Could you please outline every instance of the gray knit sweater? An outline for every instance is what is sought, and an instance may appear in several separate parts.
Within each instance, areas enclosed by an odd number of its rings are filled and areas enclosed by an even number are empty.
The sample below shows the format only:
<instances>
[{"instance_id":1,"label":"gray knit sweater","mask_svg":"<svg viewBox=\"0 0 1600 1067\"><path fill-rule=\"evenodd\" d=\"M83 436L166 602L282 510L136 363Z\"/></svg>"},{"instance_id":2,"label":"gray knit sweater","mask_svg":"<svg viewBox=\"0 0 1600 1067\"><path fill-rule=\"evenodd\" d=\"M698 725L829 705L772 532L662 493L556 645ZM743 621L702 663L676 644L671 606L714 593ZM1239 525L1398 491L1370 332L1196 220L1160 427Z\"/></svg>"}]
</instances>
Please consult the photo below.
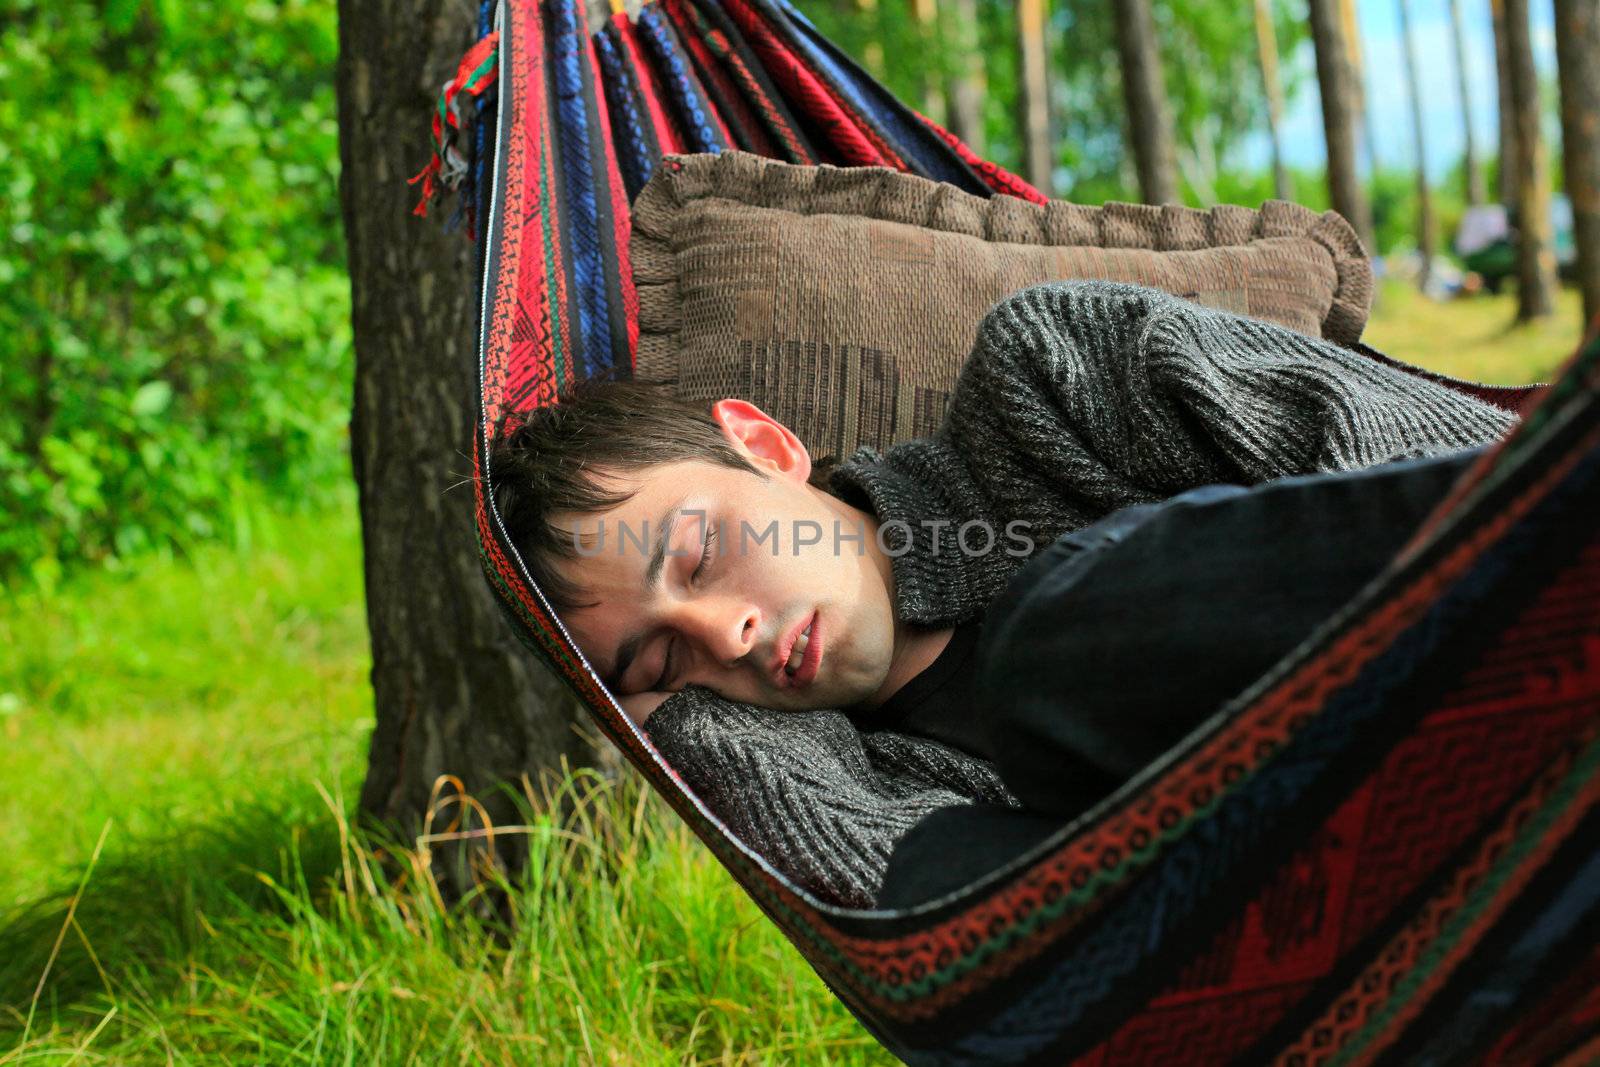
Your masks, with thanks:
<instances>
[{"instance_id":1,"label":"gray knit sweater","mask_svg":"<svg viewBox=\"0 0 1600 1067\"><path fill-rule=\"evenodd\" d=\"M1013 294L987 313L937 434L887 449L859 448L831 477L840 498L912 530L913 549L893 558L897 615L907 621L948 627L979 617L1027 558L998 549L976 556L961 552L956 533L964 522L981 520L997 531L1020 519L1036 548L1125 506L1158 501L1206 483L1252 484L1287 475L1355 469L1390 460L1440 454L1486 443L1507 432L1515 417L1439 384L1284 328L1193 304L1157 291L1107 282L1045 284ZM783 712L737 704L693 685L662 703L645 727L663 756L732 831L794 881L823 899L854 907L870 907L895 839L936 808L977 800L1012 801L986 762L929 741L883 732L859 732L840 711ZM883 538L896 551L896 530Z\"/></svg>"}]
</instances>

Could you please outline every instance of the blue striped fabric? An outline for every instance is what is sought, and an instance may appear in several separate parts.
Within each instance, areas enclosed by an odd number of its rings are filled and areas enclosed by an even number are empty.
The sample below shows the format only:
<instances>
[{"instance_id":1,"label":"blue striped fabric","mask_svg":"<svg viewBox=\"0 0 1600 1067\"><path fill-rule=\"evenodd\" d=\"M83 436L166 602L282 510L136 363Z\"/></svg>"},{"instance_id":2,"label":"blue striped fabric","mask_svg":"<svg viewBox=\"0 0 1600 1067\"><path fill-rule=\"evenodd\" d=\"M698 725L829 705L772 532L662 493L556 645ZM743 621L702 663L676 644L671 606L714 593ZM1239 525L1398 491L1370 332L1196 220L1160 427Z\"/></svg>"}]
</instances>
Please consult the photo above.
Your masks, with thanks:
<instances>
[{"instance_id":1,"label":"blue striped fabric","mask_svg":"<svg viewBox=\"0 0 1600 1067\"><path fill-rule=\"evenodd\" d=\"M647 5L640 10L636 23L647 46L651 50L658 71L671 97L689 146L696 152L717 153L732 147L723 136L709 102L673 29L663 13L653 5Z\"/></svg>"},{"instance_id":2,"label":"blue striped fabric","mask_svg":"<svg viewBox=\"0 0 1600 1067\"><path fill-rule=\"evenodd\" d=\"M609 24L593 36L609 103L614 144L627 195L631 201L653 174L661 153L650 125L645 119L640 88L629 65L624 61L622 47L614 28Z\"/></svg>"},{"instance_id":3,"label":"blue striped fabric","mask_svg":"<svg viewBox=\"0 0 1600 1067\"><path fill-rule=\"evenodd\" d=\"M550 33L549 63L553 84L552 96L563 209L559 214L570 273L568 295L574 328L574 370L583 377L605 369L611 364L608 289L603 272L602 245L596 197L605 177L594 173L589 141L598 131L585 107L584 76L581 50L588 46L582 11L573 0L553 0L547 6L546 18Z\"/></svg>"},{"instance_id":4,"label":"blue striped fabric","mask_svg":"<svg viewBox=\"0 0 1600 1067\"><path fill-rule=\"evenodd\" d=\"M1549 969L1550 961L1595 943L1600 920L1600 816L1600 812L1589 817L1587 833L1581 828L1573 834L1569 850L1588 852L1588 858L1580 864L1551 863L1549 872L1557 878L1542 877L1517 902L1523 924L1520 935L1509 944L1489 941L1488 950L1462 966L1478 977L1470 989L1462 989L1455 1004L1435 1004L1432 1017L1416 1029L1427 1035L1416 1051L1402 1049L1392 1058L1417 1065L1441 1065L1473 1062L1473 1049L1484 1047L1496 1029L1517 1018L1519 1008L1536 999L1534 992Z\"/></svg>"}]
</instances>

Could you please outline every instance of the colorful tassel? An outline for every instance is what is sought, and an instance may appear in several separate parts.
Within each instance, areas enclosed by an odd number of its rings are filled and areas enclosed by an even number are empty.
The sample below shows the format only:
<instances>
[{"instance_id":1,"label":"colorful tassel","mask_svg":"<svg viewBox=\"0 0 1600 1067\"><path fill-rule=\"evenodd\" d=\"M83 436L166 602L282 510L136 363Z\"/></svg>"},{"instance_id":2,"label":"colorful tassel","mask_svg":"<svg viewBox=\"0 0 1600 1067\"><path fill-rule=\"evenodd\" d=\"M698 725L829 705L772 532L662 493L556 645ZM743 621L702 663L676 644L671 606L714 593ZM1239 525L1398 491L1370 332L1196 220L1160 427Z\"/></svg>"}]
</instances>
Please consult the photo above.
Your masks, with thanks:
<instances>
[{"instance_id":1,"label":"colorful tassel","mask_svg":"<svg viewBox=\"0 0 1600 1067\"><path fill-rule=\"evenodd\" d=\"M426 217L428 203L440 192L441 186L456 190L470 170L470 162L457 148L455 141L462 124L458 97L463 92L475 99L496 82L498 72L498 32L491 32L480 40L464 55L453 78L443 86L436 112L432 120L432 136L435 149L429 162L408 184L422 183L422 197L412 214Z\"/></svg>"}]
</instances>

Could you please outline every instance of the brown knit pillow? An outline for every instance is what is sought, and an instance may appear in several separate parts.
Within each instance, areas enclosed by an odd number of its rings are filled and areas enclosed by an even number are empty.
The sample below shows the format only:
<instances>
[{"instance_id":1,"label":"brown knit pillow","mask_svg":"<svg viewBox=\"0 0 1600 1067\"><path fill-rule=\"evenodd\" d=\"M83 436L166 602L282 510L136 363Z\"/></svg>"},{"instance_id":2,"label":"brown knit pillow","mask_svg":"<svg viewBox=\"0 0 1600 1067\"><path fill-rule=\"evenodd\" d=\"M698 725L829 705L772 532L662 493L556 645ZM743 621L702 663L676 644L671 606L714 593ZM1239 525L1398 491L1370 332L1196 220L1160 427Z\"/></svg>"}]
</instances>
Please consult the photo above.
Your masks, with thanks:
<instances>
[{"instance_id":1,"label":"brown knit pillow","mask_svg":"<svg viewBox=\"0 0 1600 1067\"><path fill-rule=\"evenodd\" d=\"M740 152L667 157L633 205L632 267L640 304L639 377L671 381L685 399L746 398L792 428L815 454L846 455L860 443L882 447L935 431L985 311L1010 293L1034 284L1077 277L1150 285L1206 305L1252 315L1343 344L1356 343L1366 320L1373 288L1370 265L1351 226L1332 210L1321 214L1287 202L1270 200L1258 210L1228 205L1202 210L1112 203L1096 209L1056 200L1042 206L1004 195L983 199L938 182L886 169L795 166Z\"/></svg>"}]
</instances>

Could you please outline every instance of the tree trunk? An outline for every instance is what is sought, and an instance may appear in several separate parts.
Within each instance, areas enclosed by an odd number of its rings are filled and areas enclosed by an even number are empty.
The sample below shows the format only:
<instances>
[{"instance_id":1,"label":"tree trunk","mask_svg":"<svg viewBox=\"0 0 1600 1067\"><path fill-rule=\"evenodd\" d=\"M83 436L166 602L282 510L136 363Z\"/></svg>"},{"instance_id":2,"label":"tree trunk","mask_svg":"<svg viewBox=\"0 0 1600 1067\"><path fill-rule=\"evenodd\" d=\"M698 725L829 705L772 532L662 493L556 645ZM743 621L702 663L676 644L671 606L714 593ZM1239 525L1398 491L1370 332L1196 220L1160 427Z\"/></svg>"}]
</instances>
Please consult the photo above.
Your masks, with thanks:
<instances>
[{"instance_id":1,"label":"tree trunk","mask_svg":"<svg viewBox=\"0 0 1600 1067\"><path fill-rule=\"evenodd\" d=\"M1585 324L1600 314L1600 9L1593 0L1555 0L1557 53L1560 79L1564 169L1566 192L1572 204L1579 288L1582 294Z\"/></svg>"},{"instance_id":2,"label":"tree trunk","mask_svg":"<svg viewBox=\"0 0 1600 1067\"><path fill-rule=\"evenodd\" d=\"M1532 53L1527 0L1504 0L1503 11L1517 161L1516 185L1518 194L1515 223L1518 235L1517 248L1519 294L1517 320L1522 321L1551 314L1554 310L1555 264L1551 226L1549 177L1541 127L1539 89Z\"/></svg>"},{"instance_id":3,"label":"tree trunk","mask_svg":"<svg viewBox=\"0 0 1600 1067\"><path fill-rule=\"evenodd\" d=\"M1017 23L1021 79L1019 101L1022 114L1024 171L1026 179L1046 195L1052 195L1054 155L1050 130L1048 56L1045 38L1046 0L1017 0Z\"/></svg>"},{"instance_id":4,"label":"tree trunk","mask_svg":"<svg viewBox=\"0 0 1600 1067\"><path fill-rule=\"evenodd\" d=\"M922 113L940 125L946 127L948 120L944 91L935 57L943 55L943 48L940 40L936 0L913 0L913 11L923 58L920 64L922 85Z\"/></svg>"},{"instance_id":5,"label":"tree trunk","mask_svg":"<svg viewBox=\"0 0 1600 1067\"><path fill-rule=\"evenodd\" d=\"M1431 267L1436 245L1435 224L1427 171L1427 158L1420 85L1417 72L1414 42L1410 23L1409 0L1398 0L1399 14L1404 60L1414 133L1414 151L1417 177L1418 217L1418 248L1421 258L1421 267L1418 277L1418 288L1426 291L1431 277Z\"/></svg>"},{"instance_id":6,"label":"tree trunk","mask_svg":"<svg viewBox=\"0 0 1600 1067\"><path fill-rule=\"evenodd\" d=\"M976 0L955 0L945 6L952 50L950 81L946 92L950 122L949 128L981 157L987 153L983 102L986 90L986 79L979 36L979 16Z\"/></svg>"},{"instance_id":7,"label":"tree trunk","mask_svg":"<svg viewBox=\"0 0 1600 1067\"><path fill-rule=\"evenodd\" d=\"M1366 193L1359 180L1356 163L1356 125L1359 102L1358 90L1350 52L1341 23L1338 0L1310 0L1310 20L1317 67L1327 149L1329 191L1332 206L1352 224L1369 254L1375 253L1371 216Z\"/></svg>"},{"instance_id":8,"label":"tree trunk","mask_svg":"<svg viewBox=\"0 0 1600 1067\"><path fill-rule=\"evenodd\" d=\"M1274 194L1278 199L1293 200L1292 184L1283 158L1281 140L1281 126L1284 105L1278 63L1278 53L1275 24L1271 9L1271 0L1255 0L1254 8L1259 60L1262 72L1267 108L1268 127L1274 180Z\"/></svg>"},{"instance_id":9,"label":"tree trunk","mask_svg":"<svg viewBox=\"0 0 1600 1067\"><path fill-rule=\"evenodd\" d=\"M444 234L438 220L411 217L417 191L405 181L429 157L428 119L439 92L474 35L473 4L403 0L340 0L337 90L341 154L340 193L352 287L356 374L351 439L363 531L365 581L376 717L361 808L408 833L418 830L438 776L455 774L497 823L515 816L515 808L494 786L558 766L563 757L586 764L594 751L575 734L577 702L517 639L494 600L479 563L472 519L473 493L462 482L472 467L466 454L474 435L476 250L461 234ZM463 867L442 871L449 885L462 888ZM466 851L436 852L442 858L464 861Z\"/></svg>"},{"instance_id":10,"label":"tree trunk","mask_svg":"<svg viewBox=\"0 0 1600 1067\"><path fill-rule=\"evenodd\" d=\"M1510 216L1516 213L1518 201L1517 175L1520 169L1517 160L1517 142L1513 118L1514 110L1511 82L1511 68L1506 42L1504 0L1490 0L1496 55L1499 156L1497 168L1497 191L1500 202Z\"/></svg>"},{"instance_id":11,"label":"tree trunk","mask_svg":"<svg viewBox=\"0 0 1600 1067\"><path fill-rule=\"evenodd\" d=\"M1460 9L1460 0L1449 0L1448 10L1450 19L1464 134L1464 166L1466 174L1466 194L1469 205L1481 205L1487 200L1484 178L1477 154L1472 117L1471 97L1462 19Z\"/></svg>"},{"instance_id":12,"label":"tree trunk","mask_svg":"<svg viewBox=\"0 0 1600 1067\"><path fill-rule=\"evenodd\" d=\"M1378 167L1378 157L1374 136L1374 128L1370 118L1362 42L1355 0L1340 0L1340 19L1345 41L1348 48L1355 89L1355 121L1365 149L1369 174L1375 174Z\"/></svg>"},{"instance_id":13,"label":"tree trunk","mask_svg":"<svg viewBox=\"0 0 1600 1067\"><path fill-rule=\"evenodd\" d=\"M1142 198L1145 203L1155 205L1178 202L1173 120L1166 96L1164 76L1154 31L1149 0L1112 0L1128 124Z\"/></svg>"}]
</instances>

